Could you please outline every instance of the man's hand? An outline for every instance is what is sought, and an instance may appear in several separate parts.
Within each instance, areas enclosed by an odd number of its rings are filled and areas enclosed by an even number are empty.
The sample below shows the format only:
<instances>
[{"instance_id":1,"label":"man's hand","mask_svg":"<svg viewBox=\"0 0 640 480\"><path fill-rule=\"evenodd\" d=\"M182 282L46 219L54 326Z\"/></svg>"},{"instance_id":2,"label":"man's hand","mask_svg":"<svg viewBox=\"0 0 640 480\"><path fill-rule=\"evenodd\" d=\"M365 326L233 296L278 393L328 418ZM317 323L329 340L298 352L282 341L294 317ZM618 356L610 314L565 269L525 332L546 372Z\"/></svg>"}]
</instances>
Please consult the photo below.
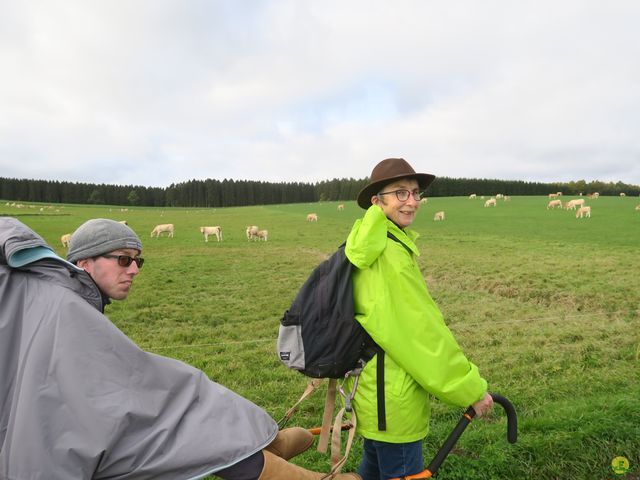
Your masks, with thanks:
<instances>
[{"instance_id":1,"label":"man's hand","mask_svg":"<svg viewBox=\"0 0 640 480\"><path fill-rule=\"evenodd\" d=\"M476 417L480 418L485 414L489 412L493 407L493 399L489 393L485 393L485 396L480 400L472 405L473 408L476 413Z\"/></svg>"}]
</instances>

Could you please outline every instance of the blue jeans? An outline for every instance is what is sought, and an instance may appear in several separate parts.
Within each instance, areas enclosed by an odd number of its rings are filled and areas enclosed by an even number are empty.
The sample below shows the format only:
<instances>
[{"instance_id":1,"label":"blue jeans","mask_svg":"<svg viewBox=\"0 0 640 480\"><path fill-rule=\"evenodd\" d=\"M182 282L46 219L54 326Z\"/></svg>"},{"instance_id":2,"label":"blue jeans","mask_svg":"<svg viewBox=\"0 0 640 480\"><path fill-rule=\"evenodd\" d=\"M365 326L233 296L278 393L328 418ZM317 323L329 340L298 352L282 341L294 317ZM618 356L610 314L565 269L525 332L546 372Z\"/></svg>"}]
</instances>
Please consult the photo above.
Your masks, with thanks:
<instances>
[{"instance_id":1,"label":"blue jeans","mask_svg":"<svg viewBox=\"0 0 640 480\"><path fill-rule=\"evenodd\" d=\"M364 439L363 451L363 455L358 473L362 476L363 480L387 480L393 478L420 473L424 470L424 466L422 452L422 439L416 442L395 444L379 441Z\"/></svg>"}]
</instances>

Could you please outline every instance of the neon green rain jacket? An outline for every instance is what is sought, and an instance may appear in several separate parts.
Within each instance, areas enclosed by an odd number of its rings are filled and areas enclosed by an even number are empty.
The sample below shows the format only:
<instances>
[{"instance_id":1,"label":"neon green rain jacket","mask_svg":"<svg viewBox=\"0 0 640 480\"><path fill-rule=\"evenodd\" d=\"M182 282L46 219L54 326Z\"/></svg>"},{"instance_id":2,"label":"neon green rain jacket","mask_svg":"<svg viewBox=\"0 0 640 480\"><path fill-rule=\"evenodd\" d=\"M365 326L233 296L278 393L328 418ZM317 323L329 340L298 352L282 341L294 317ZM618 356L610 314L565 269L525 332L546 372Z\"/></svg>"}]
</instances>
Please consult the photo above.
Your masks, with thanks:
<instances>
[{"instance_id":1,"label":"neon green rain jacket","mask_svg":"<svg viewBox=\"0 0 640 480\"><path fill-rule=\"evenodd\" d=\"M466 358L444 321L441 313L430 295L416 259L419 252L414 242L419 235L407 227L404 231L387 218L379 206L372 205L362 219L357 219L346 241L346 255L355 266L353 278L356 318L371 336L385 352L385 373L386 431L378 431L376 389L376 358L368 362L361 375L353 405L358 417L357 432L366 438L393 443L405 443L419 440L427 436L430 413L429 393L449 404L465 407L481 399L487 390L487 382L479 376L478 368ZM387 232L392 233L400 242L387 238Z\"/></svg>"}]
</instances>

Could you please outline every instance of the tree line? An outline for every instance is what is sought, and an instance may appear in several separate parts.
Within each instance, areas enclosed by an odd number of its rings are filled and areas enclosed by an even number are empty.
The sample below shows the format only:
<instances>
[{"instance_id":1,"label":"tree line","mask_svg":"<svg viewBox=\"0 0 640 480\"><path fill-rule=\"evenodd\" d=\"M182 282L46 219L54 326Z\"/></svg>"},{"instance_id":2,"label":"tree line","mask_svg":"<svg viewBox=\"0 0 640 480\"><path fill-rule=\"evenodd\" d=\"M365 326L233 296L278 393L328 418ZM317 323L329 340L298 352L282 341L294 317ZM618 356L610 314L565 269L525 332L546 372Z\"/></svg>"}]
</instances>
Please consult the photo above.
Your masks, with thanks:
<instances>
[{"instance_id":1,"label":"tree line","mask_svg":"<svg viewBox=\"0 0 640 480\"><path fill-rule=\"evenodd\" d=\"M222 207L314 202L323 201L353 201L369 179L334 179L313 183L291 182L271 182L225 179L221 181L216 179L192 180L171 185L165 188L128 185L115 185L29 179L17 179L0 177L0 199L8 201L50 203L93 204L127 206L178 207ZM579 181L547 183L506 180L437 177L428 189L427 196L432 197L480 195L490 196L500 193L507 195L544 195L561 191L565 195L591 194L597 191L601 195L640 195L640 186L621 182Z\"/></svg>"}]
</instances>

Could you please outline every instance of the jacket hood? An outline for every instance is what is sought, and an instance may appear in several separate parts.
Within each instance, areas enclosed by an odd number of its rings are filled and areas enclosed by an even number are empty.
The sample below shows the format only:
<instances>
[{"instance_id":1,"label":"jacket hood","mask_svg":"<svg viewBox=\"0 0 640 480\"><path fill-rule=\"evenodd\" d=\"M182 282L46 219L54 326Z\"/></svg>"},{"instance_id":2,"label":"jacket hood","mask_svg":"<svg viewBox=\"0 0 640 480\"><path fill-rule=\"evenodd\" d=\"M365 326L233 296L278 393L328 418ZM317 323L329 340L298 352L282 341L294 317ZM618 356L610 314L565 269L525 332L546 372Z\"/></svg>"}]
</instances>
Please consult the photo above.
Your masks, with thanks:
<instances>
[{"instance_id":1,"label":"jacket hood","mask_svg":"<svg viewBox=\"0 0 640 480\"><path fill-rule=\"evenodd\" d=\"M15 269L27 270L41 278L64 286L74 291L83 297L86 301L97 309L102 311L104 304L100 291L89 275L82 269L58 256L42 237L17 219L10 217L0 217L0 265L6 265Z\"/></svg>"}]
</instances>

